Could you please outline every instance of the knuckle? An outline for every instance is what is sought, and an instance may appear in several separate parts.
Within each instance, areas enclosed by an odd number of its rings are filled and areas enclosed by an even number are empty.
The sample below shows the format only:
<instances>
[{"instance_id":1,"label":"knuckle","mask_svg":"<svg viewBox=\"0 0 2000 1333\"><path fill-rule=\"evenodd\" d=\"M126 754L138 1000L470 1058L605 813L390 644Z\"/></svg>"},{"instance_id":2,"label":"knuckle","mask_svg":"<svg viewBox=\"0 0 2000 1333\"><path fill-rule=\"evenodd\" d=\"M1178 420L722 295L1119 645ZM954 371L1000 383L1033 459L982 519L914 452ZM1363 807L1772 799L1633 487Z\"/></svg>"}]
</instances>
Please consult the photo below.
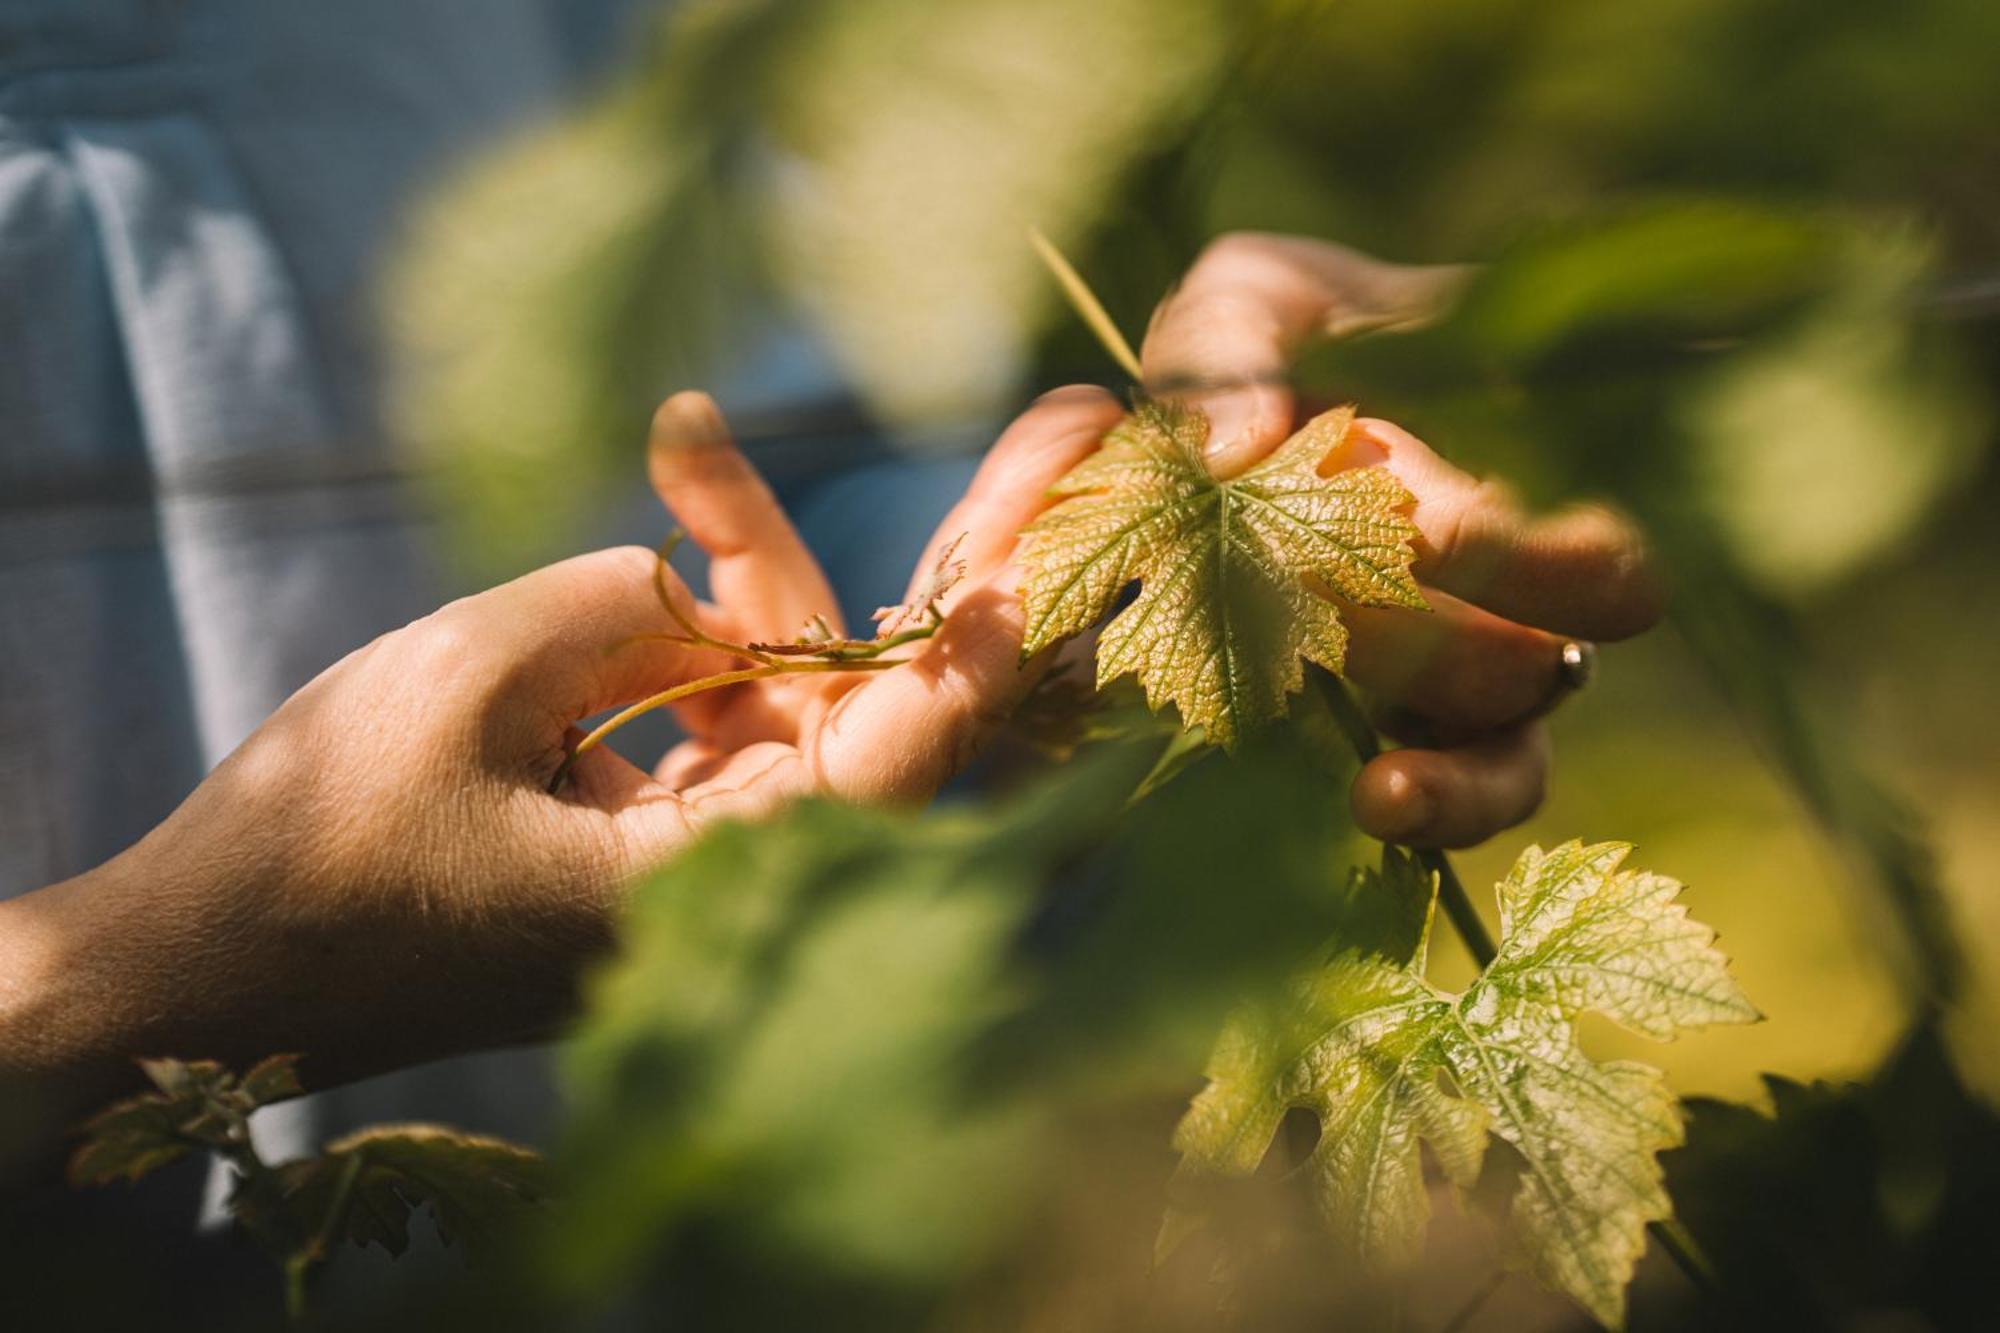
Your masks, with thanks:
<instances>
[{"instance_id":1,"label":"knuckle","mask_svg":"<svg viewBox=\"0 0 2000 1333\"><path fill-rule=\"evenodd\" d=\"M421 679L428 677L453 679L463 674L468 664L479 656L481 649L481 633L466 601L453 603L411 624L391 637L399 673Z\"/></svg>"},{"instance_id":2,"label":"knuckle","mask_svg":"<svg viewBox=\"0 0 2000 1333\"><path fill-rule=\"evenodd\" d=\"M1510 481L1501 476L1486 476L1475 481L1467 492L1466 501L1468 510L1482 517L1498 517L1512 514L1520 507L1520 492Z\"/></svg>"},{"instance_id":3,"label":"knuckle","mask_svg":"<svg viewBox=\"0 0 2000 1333\"><path fill-rule=\"evenodd\" d=\"M1277 323L1266 302L1257 292L1233 283L1190 288L1175 298L1169 313L1171 323L1188 335L1218 327L1233 328Z\"/></svg>"},{"instance_id":4,"label":"knuckle","mask_svg":"<svg viewBox=\"0 0 2000 1333\"><path fill-rule=\"evenodd\" d=\"M1433 707L1442 720L1458 725L1481 728L1502 726L1538 712L1557 692L1558 659L1554 650L1540 651L1534 640L1524 645L1510 635L1506 642L1469 646L1471 650L1453 653L1443 672Z\"/></svg>"}]
</instances>

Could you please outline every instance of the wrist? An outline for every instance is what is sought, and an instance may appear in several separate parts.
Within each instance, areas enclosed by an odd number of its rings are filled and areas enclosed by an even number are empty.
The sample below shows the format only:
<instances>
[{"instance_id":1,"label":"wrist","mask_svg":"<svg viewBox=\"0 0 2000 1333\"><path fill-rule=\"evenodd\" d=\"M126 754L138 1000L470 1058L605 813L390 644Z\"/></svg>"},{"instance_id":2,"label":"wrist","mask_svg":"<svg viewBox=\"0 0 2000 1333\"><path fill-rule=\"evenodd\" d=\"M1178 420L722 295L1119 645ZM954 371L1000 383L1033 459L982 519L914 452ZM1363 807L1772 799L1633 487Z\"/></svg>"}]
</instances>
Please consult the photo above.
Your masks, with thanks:
<instances>
[{"instance_id":1,"label":"wrist","mask_svg":"<svg viewBox=\"0 0 2000 1333\"><path fill-rule=\"evenodd\" d=\"M73 1040L65 1025L50 1020L65 1007L63 994L71 975L68 940L73 891L87 876L0 902L0 1077L12 1082L31 1079L62 1067L70 1060L63 1049Z\"/></svg>"},{"instance_id":2,"label":"wrist","mask_svg":"<svg viewBox=\"0 0 2000 1333\"><path fill-rule=\"evenodd\" d=\"M130 1060L120 1057L117 1035L122 1002L103 992L88 955L92 903L107 890L109 867L0 903L0 1178L40 1169L47 1156L82 1116L139 1084L138 1072Z\"/></svg>"},{"instance_id":3,"label":"wrist","mask_svg":"<svg viewBox=\"0 0 2000 1333\"><path fill-rule=\"evenodd\" d=\"M92 871L0 904L0 1080L11 1088L39 1090L87 1108L137 1083L134 1057L169 1055L197 1058L212 1055L227 996L227 903L239 897L215 881L210 867L197 878L176 867L171 839L159 831Z\"/></svg>"}]
</instances>

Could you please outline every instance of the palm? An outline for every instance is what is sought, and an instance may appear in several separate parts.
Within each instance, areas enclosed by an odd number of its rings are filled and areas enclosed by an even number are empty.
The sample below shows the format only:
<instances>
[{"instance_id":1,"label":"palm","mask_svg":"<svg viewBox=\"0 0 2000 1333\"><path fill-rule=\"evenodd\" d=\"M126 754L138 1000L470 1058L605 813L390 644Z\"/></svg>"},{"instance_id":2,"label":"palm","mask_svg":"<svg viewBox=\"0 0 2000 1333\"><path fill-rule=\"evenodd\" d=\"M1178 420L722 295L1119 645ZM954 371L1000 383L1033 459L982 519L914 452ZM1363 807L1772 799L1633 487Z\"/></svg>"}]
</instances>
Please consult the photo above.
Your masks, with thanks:
<instances>
[{"instance_id":1,"label":"palm","mask_svg":"<svg viewBox=\"0 0 2000 1333\"><path fill-rule=\"evenodd\" d=\"M930 637L895 648L870 671L775 675L693 695L673 705L685 735L648 774L602 751L575 771L590 803L652 822L663 818L685 830L715 816L752 817L807 792L822 791L845 799L899 801L926 798L960 765L1033 680L1020 664L1019 574L1006 567L1018 531L1042 509L1049 485L1093 447L1120 413L1116 401L1098 391L1072 391L1047 397L1014 423L994 448L966 495L938 527L912 580L912 597L922 602L944 552L955 541L964 577L939 606L950 618ZM685 642L672 623L685 614L702 637L734 644L791 643L816 616L841 635L832 588L762 480L730 442L713 404L698 394L670 399L655 419L650 458L654 486L687 533L709 554L712 603L698 604L671 570L660 571L662 639L675 639L646 667L656 689L664 690L746 667L746 659Z\"/></svg>"}]
</instances>

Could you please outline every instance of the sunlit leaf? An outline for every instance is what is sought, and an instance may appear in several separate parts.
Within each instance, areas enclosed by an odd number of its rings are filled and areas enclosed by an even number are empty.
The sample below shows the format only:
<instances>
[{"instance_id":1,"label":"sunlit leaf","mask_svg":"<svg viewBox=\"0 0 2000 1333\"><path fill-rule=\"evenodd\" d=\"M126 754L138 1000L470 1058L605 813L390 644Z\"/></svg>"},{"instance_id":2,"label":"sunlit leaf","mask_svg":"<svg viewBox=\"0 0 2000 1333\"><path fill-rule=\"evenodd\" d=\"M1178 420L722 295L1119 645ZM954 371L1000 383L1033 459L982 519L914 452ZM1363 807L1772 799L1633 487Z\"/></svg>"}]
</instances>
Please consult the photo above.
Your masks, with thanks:
<instances>
[{"instance_id":1,"label":"sunlit leaf","mask_svg":"<svg viewBox=\"0 0 2000 1333\"><path fill-rule=\"evenodd\" d=\"M1367 1262L1390 1267L1413 1259L1430 1214L1418 1144L1428 1143L1449 1180L1466 1188L1477 1178L1489 1132L1505 1140L1521 1160L1510 1214L1534 1273L1610 1326L1623 1322L1626 1283L1645 1243L1644 1226L1671 1213L1655 1154L1682 1141L1680 1111L1659 1072L1634 1062L1594 1062L1577 1046L1575 1019L1588 1010L1658 1039L1705 1024L1753 1021L1758 1016L1729 977L1709 931L1673 902L1681 886L1663 876L1621 868L1627 845L1571 843L1547 852L1530 847L1498 888L1503 928L1498 954L1463 994L1448 994L1424 979L1421 943L1407 962L1353 949L1296 983L1279 1002L1246 1007L1226 1030L1209 1065L1210 1081L1176 1131L1184 1190L1208 1177L1249 1174L1261 1162L1287 1109L1314 1111L1322 1129L1310 1162L1318 1198L1337 1236Z\"/></svg>"},{"instance_id":2,"label":"sunlit leaf","mask_svg":"<svg viewBox=\"0 0 2000 1333\"><path fill-rule=\"evenodd\" d=\"M1201 457L1209 426L1200 411L1144 401L1053 489L1064 498L1023 532L1028 656L1099 621L1135 579L1140 593L1105 627L1096 649L1099 684L1134 673L1155 708L1174 703L1184 721L1224 747L1284 713L1287 698L1302 684L1301 657L1339 673L1344 663L1346 632L1328 592L1368 605L1425 606L1409 570L1415 529L1406 514L1414 499L1385 468L1348 469L1323 478L1317 470L1354 420L1351 407L1314 418L1262 462L1230 481L1213 478Z\"/></svg>"}]
</instances>

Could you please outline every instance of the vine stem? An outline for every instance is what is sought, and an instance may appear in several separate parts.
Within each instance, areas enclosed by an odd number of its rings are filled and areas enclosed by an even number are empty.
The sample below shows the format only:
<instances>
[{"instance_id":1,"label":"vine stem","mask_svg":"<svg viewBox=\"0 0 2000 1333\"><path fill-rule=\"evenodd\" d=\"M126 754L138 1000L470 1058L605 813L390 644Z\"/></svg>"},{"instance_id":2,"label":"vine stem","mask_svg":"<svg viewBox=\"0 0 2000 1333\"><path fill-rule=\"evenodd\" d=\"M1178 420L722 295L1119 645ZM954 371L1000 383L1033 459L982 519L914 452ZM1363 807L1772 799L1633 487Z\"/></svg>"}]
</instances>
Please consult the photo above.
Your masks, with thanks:
<instances>
[{"instance_id":1,"label":"vine stem","mask_svg":"<svg viewBox=\"0 0 2000 1333\"><path fill-rule=\"evenodd\" d=\"M902 665L902 660L859 659L855 660L806 660L765 662L759 666L719 673L677 685L634 703L600 724L584 737L565 758L550 780L546 789L552 794L560 790L577 760L600 745L607 736L638 716L696 694L740 683L782 675L839 672L880 671Z\"/></svg>"},{"instance_id":2,"label":"vine stem","mask_svg":"<svg viewBox=\"0 0 2000 1333\"><path fill-rule=\"evenodd\" d=\"M1477 964L1483 968L1497 956L1497 946L1483 919L1479 916L1448 855L1439 848L1412 849L1420 865L1437 877L1439 904ZM1364 765L1382 752L1380 737L1341 678L1314 666L1314 678L1322 696L1358 758Z\"/></svg>"},{"instance_id":3,"label":"vine stem","mask_svg":"<svg viewBox=\"0 0 2000 1333\"><path fill-rule=\"evenodd\" d=\"M1451 924L1479 966L1484 969L1498 953L1494 939L1470 899L1447 854L1440 849L1413 849L1420 865L1437 876L1439 903ZM1308 668L1321 696L1360 761L1364 764L1382 752L1381 738L1341 678L1316 666ZM1649 1234L1701 1292L1713 1298L1718 1293L1714 1268L1696 1240L1675 1217L1648 1223Z\"/></svg>"},{"instance_id":4,"label":"vine stem","mask_svg":"<svg viewBox=\"0 0 2000 1333\"><path fill-rule=\"evenodd\" d=\"M652 579L655 595L680 634L649 633L630 636L612 647L614 651L640 641L664 641L713 650L755 662L756 666L713 674L662 690L621 710L588 733L563 759L545 787L549 794L559 793L580 757L599 746L608 735L643 714L706 691L779 675L888 670L908 659L886 659L881 655L894 648L933 637L944 621L933 600L928 607L928 623L869 641L841 640L821 645L739 644L707 634L674 601L667 582L668 561L686 535L677 528L656 551ZM824 654L816 657L794 655L808 652Z\"/></svg>"},{"instance_id":5,"label":"vine stem","mask_svg":"<svg viewBox=\"0 0 2000 1333\"><path fill-rule=\"evenodd\" d=\"M364 1164L364 1153L355 1151L344 1163L326 1214L318 1231L284 1260L286 1309L289 1320L295 1325L303 1325L307 1312L307 1283L314 1265L322 1261L332 1248L351 1206L355 1187Z\"/></svg>"}]
</instances>

